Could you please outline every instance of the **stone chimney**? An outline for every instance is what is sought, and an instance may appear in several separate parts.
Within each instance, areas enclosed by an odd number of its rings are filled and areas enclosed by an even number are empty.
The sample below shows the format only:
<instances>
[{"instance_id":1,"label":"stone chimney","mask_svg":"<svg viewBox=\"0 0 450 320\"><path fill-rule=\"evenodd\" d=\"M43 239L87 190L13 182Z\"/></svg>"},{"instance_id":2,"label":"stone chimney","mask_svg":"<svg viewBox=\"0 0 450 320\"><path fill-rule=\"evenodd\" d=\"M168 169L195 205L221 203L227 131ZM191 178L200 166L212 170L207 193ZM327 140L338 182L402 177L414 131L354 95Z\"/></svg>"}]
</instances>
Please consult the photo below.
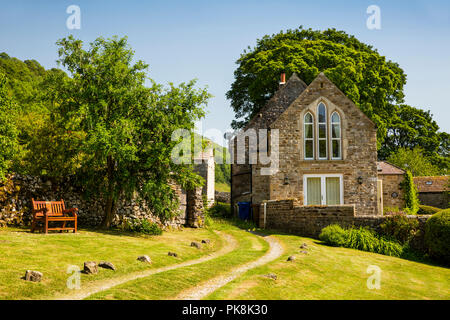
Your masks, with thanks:
<instances>
[{"instance_id":1,"label":"stone chimney","mask_svg":"<svg viewBox=\"0 0 450 320\"><path fill-rule=\"evenodd\" d=\"M281 86L285 84L286 82L286 74L283 72L282 71L280 78L280 80L279 85Z\"/></svg>"}]
</instances>

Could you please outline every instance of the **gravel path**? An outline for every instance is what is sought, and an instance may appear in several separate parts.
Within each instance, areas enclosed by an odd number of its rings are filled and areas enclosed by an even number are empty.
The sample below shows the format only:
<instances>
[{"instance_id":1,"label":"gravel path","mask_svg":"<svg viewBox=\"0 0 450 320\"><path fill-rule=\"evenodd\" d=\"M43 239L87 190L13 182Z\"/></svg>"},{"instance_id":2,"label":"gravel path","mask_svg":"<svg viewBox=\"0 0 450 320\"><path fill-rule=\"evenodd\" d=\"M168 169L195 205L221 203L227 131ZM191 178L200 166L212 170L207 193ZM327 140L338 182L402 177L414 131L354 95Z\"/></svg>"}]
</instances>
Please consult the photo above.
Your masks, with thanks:
<instances>
[{"instance_id":1,"label":"gravel path","mask_svg":"<svg viewBox=\"0 0 450 320\"><path fill-rule=\"evenodd\" d=\"M269 251L265 255L258 259L238 267L234 269L227 274L206 281L198 286L182 292L173 299L182 300L199 300L207 296L228 283L240 276L247 271L251 269L265 264L276 259L282 255L284 250L280 242L276 239L270 236L263 236L264 240L269 243L270 247Z\"/></svg>"},{"instance_id":2,"label":"gravel path","mask_svg":"<svg viewBox=\"0 0 450 320\"><path fill-rule=\"evenodd\" d=\"M118 278L110 279L99 282L82 285L82 288L70 294L58 297L57 300L79 300L84 299L94 294L111 288L124 283L137 279L150 276L151 275L167 271L200 263L222 256L234 250L237 246L237 242L231 235L217 231L216 231L225 241L225 242L221 249L215 252L194 260L187 261L177 264L167 266L142 272L139 272L122 276Z\"/></svg>"}]
</instances>

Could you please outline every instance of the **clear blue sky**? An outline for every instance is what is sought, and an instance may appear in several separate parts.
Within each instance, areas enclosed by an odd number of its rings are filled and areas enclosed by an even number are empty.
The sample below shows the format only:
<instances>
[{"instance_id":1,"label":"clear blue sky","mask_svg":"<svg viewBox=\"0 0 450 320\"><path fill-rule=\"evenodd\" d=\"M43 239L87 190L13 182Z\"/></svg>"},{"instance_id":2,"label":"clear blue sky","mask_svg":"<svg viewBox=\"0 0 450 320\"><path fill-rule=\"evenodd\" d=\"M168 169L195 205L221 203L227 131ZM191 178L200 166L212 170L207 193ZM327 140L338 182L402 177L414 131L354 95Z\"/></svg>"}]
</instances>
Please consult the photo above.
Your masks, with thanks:
<instances>
[{"instance_id":1,"label":"clear blue sky","mask_svg":"<svg viewBox=\"0 0 450 320\"><path fill-rule=\"evenodd\" d=\"M261 0L255 1L236 0L218 1L207 0L163 1L111 1L96 0L86 1L76 0L42 1L1 0L0 23L0 51L21 59L35 59L47 68L56 66L57 53L56 40L70 34L89 43L99 36L109 37L113 35L128 36L137 58L150 64L149 76L158 82L165 83L170 81L177 83L197 78L201 87L207 85L214 96L208 107L209 112L203 123L203 130L215 128L225 132L234 116L225 95L232 82L236 59L248 45L253 46L259 37L302 25L307 28L322 29L333 27L354 35L363 42L373 45L383 55L400 64L407 74L406 103L431 110L442 131L450 132L450 101L447 96L450 92L450 1L395 1L357 0L335 1L328 0L298 1ZM81 30L68 30L66 26L66 8L73 3L81 8ZM381 30L370 30L366 28L367 7L374 4L381 8Z\"/></svg>"}]
</instances>

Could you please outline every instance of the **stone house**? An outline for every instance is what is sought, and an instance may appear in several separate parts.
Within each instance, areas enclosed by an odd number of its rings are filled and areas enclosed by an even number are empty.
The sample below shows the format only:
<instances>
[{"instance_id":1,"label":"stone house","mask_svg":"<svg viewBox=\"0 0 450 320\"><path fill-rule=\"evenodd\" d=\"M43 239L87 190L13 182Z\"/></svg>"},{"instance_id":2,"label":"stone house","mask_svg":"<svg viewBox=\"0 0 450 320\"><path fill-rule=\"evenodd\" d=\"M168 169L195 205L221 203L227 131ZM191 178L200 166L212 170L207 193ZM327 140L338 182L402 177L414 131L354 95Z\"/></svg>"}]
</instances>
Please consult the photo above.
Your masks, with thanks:
<instances>
[{"instance_id":1,"label":"stone house","mask_svg":"<svg viewBox=\"0 0 450 320\"><path fill-rule=\"evenodd\" d=\"M421 204L435 207L444 209L449 207L450 202L449 191L450 193L449 187L450 181L449 176L424 176L420 177L414 177L414 182L418 190L418 194L419 200Z\"/></svg>"},{"instance_id":2,"label":"stone house","mask_svg":"<svg viewBox=\"0 0 450 320\"><path fill-rule=\"evenodd\" d=\"M401 191L397 189L389 174L378 169L377 154L376 126L347 96L321 72L308 86L294 73L286 83L283 74L279 89L247 126L230 141L230 149L233 153L231 192L231 203L236 215L238 202L250 202L259 214L260 225L267 225L288 229L296 225L298 230L305 227L305 219L310 219L314 216L331 217L348 217L348 222L353 224L353 217L368 217L381 216L383 211L383 202L382 183L386 184L385 192L396 192L401 198ZM267 130L267 147L260 140L265 135L259 135L257 148L252 147L248 135L252 128L256 131ZM260 162L261 153L266 151L270 154L276 153L270 165ZM245 141L245 161L238 162L239 141ZM273 165L274 161L276 169L270 174L262 174L263 170ZM396 202L389 198L386 206ZM278 132L278 145L274 142ZM380 168L387 168L388 164L382 164ZM258 159L256 163L249 160Z\"/></svg>"}]
</instances>

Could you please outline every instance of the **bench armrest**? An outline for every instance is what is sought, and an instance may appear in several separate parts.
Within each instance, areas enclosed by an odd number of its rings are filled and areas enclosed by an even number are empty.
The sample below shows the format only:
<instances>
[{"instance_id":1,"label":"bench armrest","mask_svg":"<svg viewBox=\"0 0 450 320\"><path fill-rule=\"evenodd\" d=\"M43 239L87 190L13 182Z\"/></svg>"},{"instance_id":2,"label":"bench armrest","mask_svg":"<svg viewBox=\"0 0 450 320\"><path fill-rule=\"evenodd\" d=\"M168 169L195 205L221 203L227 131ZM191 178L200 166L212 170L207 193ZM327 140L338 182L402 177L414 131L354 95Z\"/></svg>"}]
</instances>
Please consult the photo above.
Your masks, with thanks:
<instances>
[{"instance_id":1,"label":"bench armrest","mask_svg":"<svg viewBox=\"0 0 450 320\"><path fill-rule=\"evenodd\" d=\"M77 215L78 209L76 208L69 208L71 209L66 209L62 211L63 214L70 213L74 216L76 217Z\"/></svg>"},{"instance_id":2,"label":"bench armrest","mask_svg":"<svg viewBox=\"0 0 450 320\"><path fill-rule=\"evenodd\" d=\"M44 216L47 214L48 209L44 207L45 208L37 209L33 209L32 212L34 218L36 218L36 215L40 212L42 212Z\"/></svg>"}]
</instances>

